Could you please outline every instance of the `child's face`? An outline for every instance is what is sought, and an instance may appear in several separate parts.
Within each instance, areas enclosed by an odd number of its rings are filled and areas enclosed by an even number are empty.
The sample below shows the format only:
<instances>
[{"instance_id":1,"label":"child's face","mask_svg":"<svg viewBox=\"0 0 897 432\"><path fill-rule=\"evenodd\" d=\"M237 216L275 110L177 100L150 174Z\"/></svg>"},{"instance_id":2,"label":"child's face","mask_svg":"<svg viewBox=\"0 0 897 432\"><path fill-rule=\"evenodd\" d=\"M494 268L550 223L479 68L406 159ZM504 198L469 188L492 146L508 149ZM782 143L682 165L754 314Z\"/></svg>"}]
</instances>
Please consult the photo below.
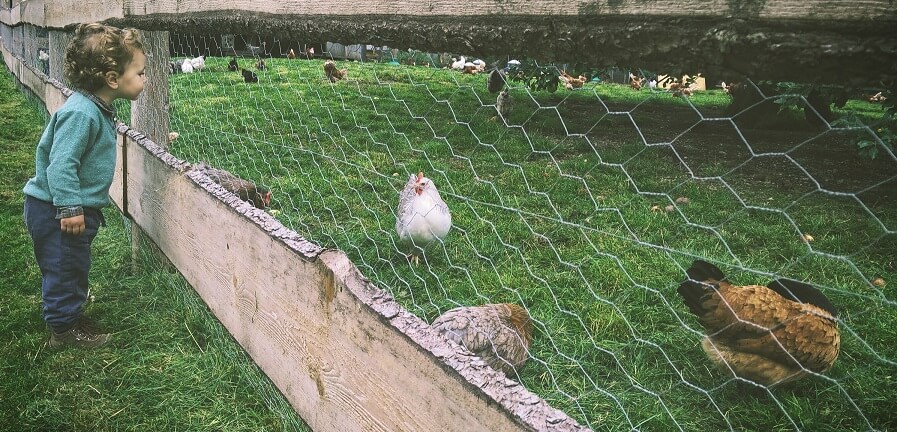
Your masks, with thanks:
<instances>
[{"instance_id":1,"label":"child's face","mask_svg":"<svg viewBox=\"0 0 897 432\"><path fill-rule=\"evenodd\" d=\"M118 79L118 87L115 91L116 98L125 98L131 100L136 100L144 88L146 80L145 71L146 56L143 52L138 50L134 53L131 61L126 67L125 71Z\"/></svg>"}]
</instances>

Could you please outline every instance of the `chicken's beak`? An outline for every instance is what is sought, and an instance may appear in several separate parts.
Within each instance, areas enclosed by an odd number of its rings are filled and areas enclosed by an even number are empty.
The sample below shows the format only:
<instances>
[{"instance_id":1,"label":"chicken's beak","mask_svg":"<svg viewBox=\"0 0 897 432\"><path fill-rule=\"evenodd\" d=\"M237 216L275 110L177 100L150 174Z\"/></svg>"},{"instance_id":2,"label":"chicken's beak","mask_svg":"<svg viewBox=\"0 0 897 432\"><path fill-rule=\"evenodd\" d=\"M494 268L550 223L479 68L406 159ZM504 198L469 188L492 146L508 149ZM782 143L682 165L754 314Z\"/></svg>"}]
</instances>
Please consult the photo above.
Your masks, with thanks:
<instances>
[{"instance_id":1,"label":"chicken's beak","mask_svg":"<svg viewBox=\"0 0 897 432\"><path fill-rule=\"evenodd\" d=\"M422 179L423 181L424 175L422 171L418 173L417 182L415 188L416 194L421 195L422 193L424 188L422 182L421 184Z\"/></svg>"}]
</instances>

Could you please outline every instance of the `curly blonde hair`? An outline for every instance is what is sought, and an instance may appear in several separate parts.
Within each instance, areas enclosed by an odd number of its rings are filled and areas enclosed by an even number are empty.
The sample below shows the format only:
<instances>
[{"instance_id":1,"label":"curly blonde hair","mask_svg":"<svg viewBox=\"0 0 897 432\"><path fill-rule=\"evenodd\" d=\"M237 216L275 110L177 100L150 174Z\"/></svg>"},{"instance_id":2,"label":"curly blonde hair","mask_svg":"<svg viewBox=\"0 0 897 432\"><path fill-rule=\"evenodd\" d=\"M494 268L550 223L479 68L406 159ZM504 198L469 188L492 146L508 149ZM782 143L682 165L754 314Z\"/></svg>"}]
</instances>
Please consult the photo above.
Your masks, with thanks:
<instances>
[{"instance_id":1,"label":"curly blonde hair","mask_svg":"<svg viewBox=\"0 0 897 432\"><path fill-rule=\"evenodd\" d=\"M116 72L121 75L137 50L143 52L143 46L137 30L130 28L122 29L97 23L81 24L76 27L73 39L66 49L64 68L64 76L70 85L82 90L93 91L100 89L106 84L105 77L108 72Z\"/></svg>"}]
</instances>

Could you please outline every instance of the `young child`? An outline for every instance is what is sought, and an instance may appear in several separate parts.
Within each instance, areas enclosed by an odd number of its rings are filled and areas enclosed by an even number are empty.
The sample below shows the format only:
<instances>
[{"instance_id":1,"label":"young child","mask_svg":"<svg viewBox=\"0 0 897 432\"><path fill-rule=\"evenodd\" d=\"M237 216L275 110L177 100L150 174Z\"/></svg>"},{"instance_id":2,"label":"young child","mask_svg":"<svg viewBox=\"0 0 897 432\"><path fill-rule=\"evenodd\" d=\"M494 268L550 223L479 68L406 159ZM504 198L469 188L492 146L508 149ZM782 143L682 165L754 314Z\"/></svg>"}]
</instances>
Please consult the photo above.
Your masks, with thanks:
<instances>
[{"instance_id":1,"label":"young child","mask_svg":"<svg viewBox=\"0 0 897 432\"><path fill-rule=\"evenodd\" d=\"M26 225L33 242L36 259L42 274L43 317L51 331L49 346L54 347L67 345L90 348L102 346L109 341L111 335L101 332L94 321L81 314L88 292L88 276L91 264L91 244L104 220L100 209L110 204L108 194L116 161L116 117L112 102L120 97L135 101L145 86L144 68L146 59L138 33L132 29L120 29L95 23L79 25L65 53L64 75L67 81L77 90L51 118L36 148L36 175L27 182L23 190L25 194L24 216Z\"/></svg>"}]
</instances>

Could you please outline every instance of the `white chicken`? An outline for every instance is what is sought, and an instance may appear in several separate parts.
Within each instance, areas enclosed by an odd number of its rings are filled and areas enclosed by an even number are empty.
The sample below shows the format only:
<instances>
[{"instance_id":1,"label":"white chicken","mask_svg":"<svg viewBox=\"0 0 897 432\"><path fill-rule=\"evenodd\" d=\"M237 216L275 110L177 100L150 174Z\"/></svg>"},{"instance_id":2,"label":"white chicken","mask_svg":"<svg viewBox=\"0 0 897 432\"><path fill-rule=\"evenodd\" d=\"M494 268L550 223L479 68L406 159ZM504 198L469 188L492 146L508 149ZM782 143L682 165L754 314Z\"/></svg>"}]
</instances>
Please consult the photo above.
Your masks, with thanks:
<instances>
[{"instance_id":1,"label":"white chicken","mask_svg":"<svg viewBox=\"0 0 897 432\"><path fill-rule=\"evenodd\" d=\"M194 68L192 63L192 59L187 58L181 65L181 71L184 73L192 73L194 72Z\"/></svg>"},{"instance_id":2,"label":"white chicken","mask_svg":"<svg viewBox=\"0 0 897 432\"><path fill-rule=\"evenodd\" d=\"M193 70L197 72L203 70L205 67L205 60L204 56L199 56L190 60L191 65L192 63Z\"/></svg>"},{"instance_id":3,"label":"white chicken","mask_svg":"<svg viewBox=\"0 0 897 432\"><path fill-rule=\"evenodd\" d=\"M396 230L398 234L400 242L410 247L409 258L415 265L419 264L419 256L429 244L435 241L441 241L445 238L452 226L451 214L447 205L442 199L434 183L421 172L416 176L410 175L408 181L400 194L397 210Z\"/></svg>"},{"instance_id":4,"label":"white chicken","mask_svg":"<svg viewBox=\"0 0 897 432\"><path fill-rule=\"evenodd\" d=\"M461 55L460 59L458 59L452 58L453 62L451 64L451 69L459 70L460 71L464 69L464 66L467 62L465 57Z\"/></svg>"}]
</instances>

